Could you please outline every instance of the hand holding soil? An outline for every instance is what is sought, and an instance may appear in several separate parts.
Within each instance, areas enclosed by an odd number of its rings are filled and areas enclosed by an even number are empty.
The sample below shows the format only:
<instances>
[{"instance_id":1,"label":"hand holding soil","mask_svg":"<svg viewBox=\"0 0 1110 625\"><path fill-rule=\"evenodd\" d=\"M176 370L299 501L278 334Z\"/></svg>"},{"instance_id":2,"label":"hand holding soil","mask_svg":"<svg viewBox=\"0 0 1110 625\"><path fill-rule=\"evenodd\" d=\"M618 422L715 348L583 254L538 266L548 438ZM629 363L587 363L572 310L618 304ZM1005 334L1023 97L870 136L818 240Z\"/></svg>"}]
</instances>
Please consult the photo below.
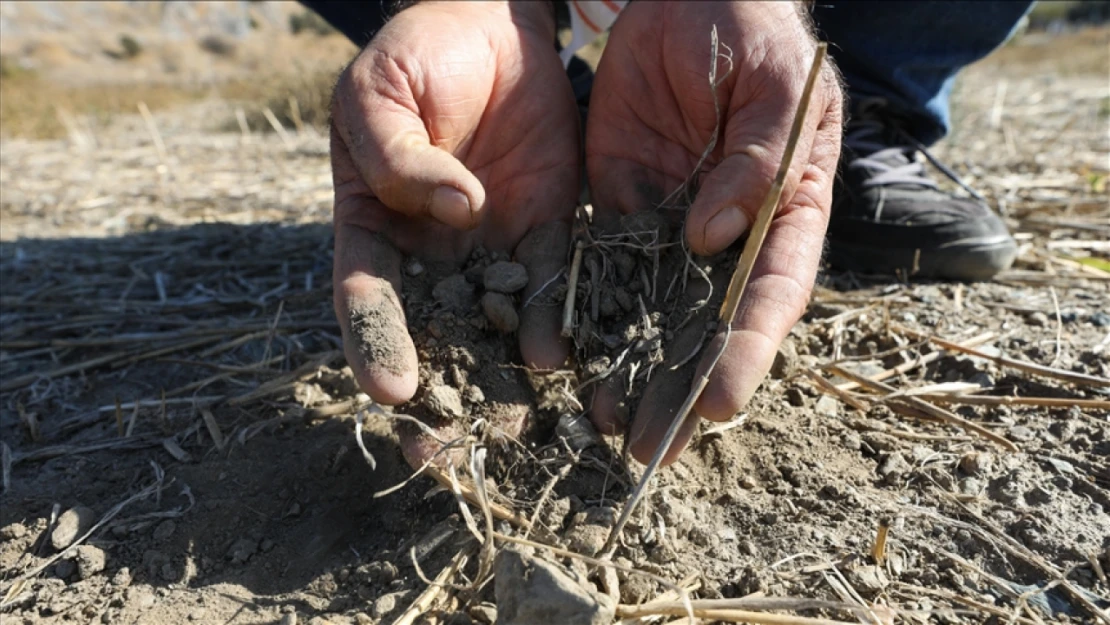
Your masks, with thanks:
<instances>
[{"instance_id":1,"label":"hand holding soil","mask_svg":"<svg viewBox=\"0 0 1110 625\"><path fill-rule=\"evenodd\" d=\"M597 212L626 214L654 207L692 173L718 125L717 112L706 78L713 61L705 40L715 24L722 43L731 47L734 68L716 94L720 105L720 139L706 161L693 204L675 221L684 221L686 243L694 254L711 255L722 251L747 231L776 173L816 43L793 5L775 3L631 3L615 23L596 76L586 142L587 171ZM840 144L842 94L830 69L818 85L808 122L801 135L793 167L786 180L783 199L733 323L733 335L694 411L716 422L729 419L746 404L771 366L778 346L805 309L820 258ZM690 367L663 367L649 382L632 423L631 452L642 462L650 458L689 389ZM626 426L618 406L621 394L612 385L599 387L592 402L592 418L602 432L618 433ZM680 353L682 344L697 345L705 324L691 323L673 337ZM685 425L665 462L673 462L694 431L696 419Z\"/></svg>"},{"instance_id":2,"label":"hand holding soil","mask_svg":"<svg viewBox=\"0 0 1110 625\"><path fill-rule=\"evenodd\" d=\"M331 147L335 195L335 308L343 333L345 352L362 389L382 404L397 404L409 400L417 390L418 362L400 301L402 253L458 264L479 244L492 251L510 251L536 226L569 217L579 189L577 115L572 93L553 46L554 15L543 3L488 3L466 4L428 2L406 9L387 24L341 76L334 101ZM532 307L524 311L520 332L521 352L529 365L554 368L565 360L568 350L558 339L557 309ZM537 252L518 251L517 256L528 269L531 282L542 284L560 270L567 243L565 227L546 228ZM555 266L550 268L546 251L554 253Z\"/></svg>"}]
</instances>

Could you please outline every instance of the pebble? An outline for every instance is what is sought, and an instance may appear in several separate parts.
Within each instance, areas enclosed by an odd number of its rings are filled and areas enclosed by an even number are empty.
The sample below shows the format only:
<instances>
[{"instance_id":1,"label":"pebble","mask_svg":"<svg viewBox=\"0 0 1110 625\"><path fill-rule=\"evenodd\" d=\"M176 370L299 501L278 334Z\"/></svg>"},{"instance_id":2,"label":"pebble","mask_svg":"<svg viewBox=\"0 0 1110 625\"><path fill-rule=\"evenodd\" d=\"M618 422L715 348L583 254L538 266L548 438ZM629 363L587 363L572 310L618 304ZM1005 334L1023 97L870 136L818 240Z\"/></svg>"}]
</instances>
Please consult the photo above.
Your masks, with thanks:
<instances>
[{"instance_id":1,"label":"pebble","mask_svg":"<svg viewBox=\"0 0 1110 625\"><path fill-rule=\"evenodd\" d=\"M498 331L509 335L519 328L519 317L516 311L511 298L503 293L490 291L484 294L481 299L482 310L487 318Z\"/></svg>"},{"instance_id":2,"label":"pebble","mask_svg":"<svg viewBox=\"0 0 1110 625\"><path fill-rule=\"evenodd\" d=\"M969 476L980 476L989 474L993 467L993 455L988 452L973 451L964 455L959 462L959 469Z\"/></svg>"},{"instance_id":3,"label":"pebble","mask_svg":"<svg viewBox=\"0 0 1110 625\"><path fill-rule=\"evenodd\" d=\"M1110 326L1110 314L1100 311L1092 313L1090 317L1090 322L1097 327L1106 327Z\"/></svg>"},{"instance_id":4,"label":"pebble","mask_svg":"<svg viewBox=\"0 0 1110 625\"><path fill-rule=\"evenodd\" d=\"M511 262L500 261L492 264L485 269L483 276L483 284L486 290L507 294L513 294L523 289L528 284L528 276L527 271L523 265Z\"/></svg>"},{"instance_id":5,"label":"pebble","mask_svg":"<svg viewBox=\"0 0 1110 625\"><path fill-rule=\"evenodd\" d=\"M798 355L796 347L792 339L786 338L780 345L770 370L770 374L773 379L782 379L786 377L797 367L798 361Z\"/></svg>"},{"instance_id":6,"label":"pebble","mask_svg":"<svg viewBox=\"0 0 1110 625\"><path fill-rule=\"evenodd\" d=\"M375 600L371 609L371 616L380 619L387 615L395 610L399 599L405 592L395 592L382 595Z\"/></svg>"},{"instance_id":7,"label":"pebble","mask_svg":"<svg viewBox=\"0 0 1110 625\"><path fill-rule=\"evenodd\" d=\"M497 616L496 607L488 603L481 603L470 608L469 613L472 619L485 625L492 625L496 622Z\"/></svg>"},{"instance_id":8,"label":"pebble","mask_svg":"<svg viewBox=\"0 0 1110 625\"><path fill-rule=\"evenodd\" d=\"M280 625L297 625L298 621L298 618L295 612L286 612L282 617L280 621Z\"/></svg>"},{"instance_id":9,"label":"pebble","mask_svg":"<svg viewBox=\"0 0 1110 625\"><path fill-rule=\"evenodd\" d=\"M105 569L106 565L106 554L101 548L91 545L81 545L76 548L74 559L76 563L79 578L83 580L91 577L99 573Z\"/></svg>"},{"instance_id":10,"label":"pebble","mask_svg":"<svg viewBox=\"0 0 1110 625\"><path fill-rule=\"evenodd\" d=\"M475 287L467 281L463 274L455 274L438 282L434 287L432 294L434 299L446 309L457 312L466 312L475 304Z\"/></svg>"},{"instance_id":11,"label":"pebble","mask_svg":"<svg viewBox=\"0 0 1110 625\"><path fill-rule=\"evenodd\" d=\"M415 277L421 275L425 270L423 265L417 259L412 259L407 265L405 269L407 275L411 277Z\"/></svg>"},{"instance_id":12,"label":"pebble","mask_svg":"<svg viewBox=\"0 0 1110 625\"><path fill-rule=\"evenodd\" d=\"M584 416L569 414L562 414L557 423L555 431L556 437L564 439L572 451L580 451L601 443L600 436L590 421Z\"/></svg>"},{"instance_id":13,"label":"pebble","mask_svg":"<svg viewBox=\"0 0 1110 625\"><path fill-rule=\"evenodd\" d=\"M460 395L455 388L445 385L433 385L426 393L423 400L425 406L435 414L441 417L451 419L458 419L465 415Z\"/></svg>"},{"instance_id":14,"label":"pebble","mask_svg":"<svg viewBox=\"0 0 1110 625\"><path fill-rule=\"evenodd\" d=\"M1033 440L1036 436L1034 432L1030 428L1023 426L1014 426L1008 430L1009 437L1013 440L1020 442L1025 442Z\"/></svg>"},{"instance_id":15,"label":"pebble","mask_svg":"<svg viewBox=\"0 0 1110 625\"><path fill-rule=\"evenodd\" d=\"M67 580L72 577L77 570L77 564L71 559L64 559L57 562L54 567L54 572L57 577L63 580Z\"/></svg>"},{"instance_id":16,"label":"pebble","mask_svg":"<svg viewBox=\"0 0 1110 625\"><path fill-rule=\"evenodd\" d=\"M799 407L804 405L805 401L805 396L799 388L795 387L790 387L785 392L785 400L792 406Z\"/></svg>"},{"instance_id":17,"label":"pebble","mask_svg":"<svg viewBox=\"0 0 1110 625\"><path fill-rule=\"evenodd\" d=\"M248 538L241 538L233 543L227 554L227 558L231 560L234 564L241 564L247 562L250 558L258 550L258 541Z\"/></svg>"},{"instance_id":18,"label":"pebble","mask_svg":"<svg viewBox=\"0 0 1110 625\"><path fill-rule=\"evenodd\" d=\"M532 625L540 623L557 623L561 625L608 625L613 621L615 608L611 599L579 584L560 566L544 561L515 549L504 549L498 553L495 562L495 591L498 625Z\"/></svg>"},{"instance_id":19,"label":"pebble","mask_svg":"<svg viewBox=\"0 0 1110 625\"><path fill-rule=\"evenodd\" d=\"M0 530L0 538L7 540L16 540L24 537L28 533L26 527L21 523L16 522L8 525L1 529Z\"/></svg>"},{"instance_id":20,"label":"pebble","mask_svg":"<svg viewBox=\"0 0 1110 625\"><path fill-rule=\"evenodd\" d=\"M880 464L878 470L879 473L887 484L894 484L901 480L912 468L910 464L900 452L892 452Z\"/></svg>"},{"instance_id":21,"label":"pebble","mask_svg":"<svg viewBox=\"0 0 1110 625\"><path fill-rule=\"evenodd\" d=\"M816 414L827 417L835 417L839 414L840 402L835 398L828 395L823 395L817 402L815 409Z\"/></svg>"},{"instance_id":22,"label":"pebble","mask_svg":"<svg viewBox=\"0 0 1110 625\"><path fill-rule=\"evenodd\" d=\"M95 521L95 513L89 508L82 506L76 506L63 513L57 521L57 525L51 534L51 543L55 550L60 551L68 547L80 536L87 532Z\"/></svg>"},{"instance_id":23,"label":"pebble","mask_svg":"<svg viewBox=\"0 0 1110 625\"><path fill-rule=\"evenodd\" d=\"M1034 327L1043 327L1048 325L1048 318L1046 314L1038 311L1030 314L1027 318L1027 323Z\"/></svg>"}]
</instances>

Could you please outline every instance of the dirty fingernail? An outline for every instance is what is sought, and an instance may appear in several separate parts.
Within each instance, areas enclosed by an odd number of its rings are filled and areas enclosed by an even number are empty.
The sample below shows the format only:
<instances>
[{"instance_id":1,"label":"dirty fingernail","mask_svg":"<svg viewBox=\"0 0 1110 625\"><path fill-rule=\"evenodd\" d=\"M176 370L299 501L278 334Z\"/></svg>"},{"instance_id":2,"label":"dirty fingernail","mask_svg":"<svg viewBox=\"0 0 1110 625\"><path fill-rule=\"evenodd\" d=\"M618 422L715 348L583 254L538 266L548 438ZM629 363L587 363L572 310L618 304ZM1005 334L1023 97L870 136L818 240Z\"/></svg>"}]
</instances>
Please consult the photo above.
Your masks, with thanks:
<instances>
[{"instance_id":1,"label":"dirty fingernail","mask_svg":"<svg viewBox=\"0 0 1110 625\"><path fill-rule=\"evenodd\" d=\"M473 224L473 218L468 197L462 192L451 186L443 185L434 190L429 200L429 211L433 218L447 225L457 228L470 228Z\"/></svg>"},{"instance_id":2,"label":"dirty fingernail","mask_svg":"<svg viewBox=\"0 0 1110 625\"><path fill-rule=\"evenodd\" d=\"M704 235L705 248L708 253L716 253L726 248L746 231L749 225L749 221L746 215L737 207L727 207L711 219L705 226Z\"/></svg>"}]
</instances>

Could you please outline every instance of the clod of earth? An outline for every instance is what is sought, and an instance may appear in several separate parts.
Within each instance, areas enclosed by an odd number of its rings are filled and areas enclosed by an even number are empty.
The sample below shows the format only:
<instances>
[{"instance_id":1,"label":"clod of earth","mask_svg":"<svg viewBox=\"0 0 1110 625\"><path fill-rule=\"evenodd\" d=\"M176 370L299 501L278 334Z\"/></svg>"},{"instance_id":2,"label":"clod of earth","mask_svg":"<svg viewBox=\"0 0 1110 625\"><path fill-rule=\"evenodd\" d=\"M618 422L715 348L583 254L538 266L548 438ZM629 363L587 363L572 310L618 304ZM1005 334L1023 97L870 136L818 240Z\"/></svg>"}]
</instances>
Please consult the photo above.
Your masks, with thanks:
<instances>
[{"instance_id":1,"label":"clod of earth","mask_svg":"<svg viewBox=\"0 0 1110 625\"><path fill-rule=\"evenodd\" d=\"M77 506L66 511L58 518L57 525L51 534L51 544L55 550L60 551L72 545L75 540L91 528L96 519L95 514L91 509L83 506Z\"/></svg>"},{"instance_id":2,"label":"clod of earth","mask_svg":"<svg viewBox=\"0 0 1110 625\"><path fill-rule=\"evenodd\" d=\"M424 404L434 415L447 419L458 419L463 417L465 413L459 392L453 387L445 385L435 385L428 389L424 397Z\"/></svg>"},{"instance_id":3,"label":"clod of earth","mask_svg":"<svg viewBox=\"0 0 1110 625\"><path fill-rule=\"evenodd\" d=\"M475 286L469 282L463 274L456 274L439 281L434 287L432 293L433 299L447 310L458 313L466 313L475 303Z\"/></svg>"},{"instance_id":4,"label":"clod of earth","mask_svg":"<svg viewBox=\"0 0 1110 625\"><path fill-rule=\"evenodd\" d=\"M524 266L517 263L502 261L498 261L486 268L483 275L483 283L486 290L507 294L512 294L521 290L527 285L528 275Z\"/></svg>"},{"instance_id":5,"label":"clod of earth","mask_svg":"<svg viewBox=\"0 0 1110 625\"><path fill-rule=\"evenodd\" d=\"M507 548L498 553L495 562L495 593L497 605L497 625L534 625L544 623L567 625L606 625L612 622L615 609L611 599L581 585L569 573L557 565L526 554L514 548Z\"/></svg>"},{"instance_id":6,"label":"clod of earth","mask_svg":"<svg viewBox=\"0 0 1110 625\"><path fill-rule=\"evenodd\" d=\"M519 326L519 317L516 311L511 298L501 292L489 291L482 296L481 303L483 311L493 326L503 333L510 334L516 331Z\"/></svg>"}]
</instances>

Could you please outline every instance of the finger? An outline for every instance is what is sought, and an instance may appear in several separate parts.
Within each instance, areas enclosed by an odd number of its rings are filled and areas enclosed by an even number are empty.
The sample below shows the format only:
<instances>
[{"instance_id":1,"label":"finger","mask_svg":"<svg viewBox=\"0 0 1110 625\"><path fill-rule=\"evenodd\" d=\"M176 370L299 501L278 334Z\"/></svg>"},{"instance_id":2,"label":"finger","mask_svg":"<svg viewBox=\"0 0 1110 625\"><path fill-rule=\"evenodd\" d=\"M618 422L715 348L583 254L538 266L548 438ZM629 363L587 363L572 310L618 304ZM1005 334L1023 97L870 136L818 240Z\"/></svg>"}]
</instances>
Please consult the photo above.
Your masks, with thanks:
<instances>
[{"instance_id":1,"label":"finger","mask_svg":"<svg viewBox=\"0 0 1110 625\"><path fill-rule=\"evenodd\" d=\"M819 263L831 200L832 187L840 145L840 104L834 101L827 109L818 129L797 191L773 221L732 324L733 330L726 349L717 363L707 387L695 405L695 411L705 418L717 421L728 420L747 403L769 371L779 345L805 310ZM711 354L725 336L719 333L704 353Z\"/></svg>"},{"instance_id":2,"label":"finger","mask_svg":"<svg viewBox=\"0 0 1110 625\"><path fill-rule=\"evenodd\" d=\"M727 119L723 138L725 157L702 181L696 197L687 215L687 238L693 252L703 255L711 255L722 251L748 230L770 190L783 156L802 91L802 83L795 78L805 75L805 68L795 67L779 68L769 67L764 69L771 77L760 89L760 97L750 102L733 104L734 113ZM813 143L827 103L824 98L824 90L819 88L810 104L810 112L805 119L796 149L798 155L808 154ZM796 157L784 181L782 199L788 199L794 195L808 160ZM781 59L797 65L797 59Z\"/></svg>"},{"instance_id":3,"label":"finger","mask_svg":"<svg viewBox=\"0 0 1110 625\"><path fill-rule=\"evenodd\" d=\"M566 265L566 255L570 239L570 225L560 221L554 221L535 227L521 240L516 249L516 258L528 271L529 281L523 293L519 334L521 356L528 367L539 369L554 369L563 365L569 356L569 343L560 336L562 308L558 299L553 295L558 282L557 277Z\"/></svg>"},{"instance_id":4,"label":"finger","mask_svg":"<svg viewBox=\"0 0 1110 625\"><path fill-rule=\"evenodd\" d=\"M614 436L626 433L628 417L628 408L622 399L621 382L614 374L598 383L595 387L590 405L589 416L596 429L603 435Z\"/></svg>"},{"instance_id":5,"label":"finger","mask_svg":"<svg viewBox=\"0 0 1110 625\"><path fill-rule=\"evenodd\" d=\"M656 370L640 401L636 414L629 431L629 450L640 463L647 463L655 453L680 408L690 391L696 365L693 360L676 368L704 339L706 318L712 316L705 310L678 333L668 350L668 357ZM687 420L681 427L668 452L663 459L663 464L669 464L678 458L695 430L698 420L697 415L691 411Z\"/></svg>"},{"instance_id":6,"label":"finger","mask_svg":"<svg viewBox=\"0 0 1110 625\"><path fill-rule=\"evenodd\" d=\"M343 143L351 155L362 178L378 199L391 209L415 217L428 217L457 229L471 229L477 225L479 215L486 203L485 191L478 179L451 153L433 144L413 94L412 78L395 58L368 49L341 77L337 85L333 107L333 123Z\"/></svg>"},{"instance_id":7,"label":"finger","mask_svg":"<svg viewBox=\"0 0 1110 625\"><path fill-rule=\"evenodd\" d=\"M344 352L359 385L372 399L383 404L395 405L411 399L416 390L418 380L416 351L408 333L400 300L400 253L381 235L348 223L337 223L335 233L335 254L333 270L334 304L343 339Z\"/></svg>"}]
</instances>

